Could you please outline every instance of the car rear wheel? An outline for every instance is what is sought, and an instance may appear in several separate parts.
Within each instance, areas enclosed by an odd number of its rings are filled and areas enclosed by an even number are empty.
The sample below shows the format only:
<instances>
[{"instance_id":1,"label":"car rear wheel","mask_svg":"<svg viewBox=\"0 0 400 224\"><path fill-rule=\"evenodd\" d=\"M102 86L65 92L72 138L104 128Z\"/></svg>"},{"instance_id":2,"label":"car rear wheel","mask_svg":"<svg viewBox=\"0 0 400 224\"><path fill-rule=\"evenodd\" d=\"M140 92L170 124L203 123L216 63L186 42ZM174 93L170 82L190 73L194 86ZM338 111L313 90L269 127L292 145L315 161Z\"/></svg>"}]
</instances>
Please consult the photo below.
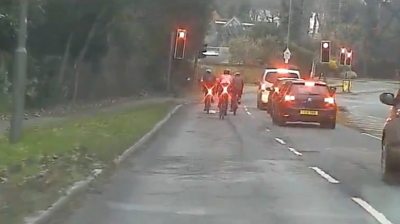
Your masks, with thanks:
<instances>
[{"instance_id":1,"label":"car rear wheel","mask_svg":"<svg viewBox=\"0 0 400 224\"><path fill-rule=\"evenodd\" d=\"M271 106L269 102L266 107L266 110L268 114L271 114Z\"/></svg>"},{"instance_id":2,"label":"car rear wheel","mask_svg":"<svg viewBox=\"0 0 400 224\"><path fill-rule=\"evenodd\" d=\"M390 148L386 143L382 143L381 162L381 167L382 179L385 181L391 180L392 177L394 172L395 166L394 168L395 160L394 162L390 154Z\"/></svg>"},{"instance_id":3,"label":"car rear wheel","mask_svg":"<svg viewBox=\"0 0 400 224\"><path fill-rule=\"evenodd\" d=\"M272 116L273 123L279 126L284 126L286 122L285 122L283 117L279 115L281 114L278 111L274 110Z\"/></svg>"},{"instance_id":4,"label":"car rear wheel","mask_svg":"<svg viewBox=\"0 0 400 224\"><path fill-rule=\"evenodd\" d=\"M335 129L336 127L336 119L328 121L326 121L321 123L321 127L329 129Z\"/></svg>"}]
</instances>

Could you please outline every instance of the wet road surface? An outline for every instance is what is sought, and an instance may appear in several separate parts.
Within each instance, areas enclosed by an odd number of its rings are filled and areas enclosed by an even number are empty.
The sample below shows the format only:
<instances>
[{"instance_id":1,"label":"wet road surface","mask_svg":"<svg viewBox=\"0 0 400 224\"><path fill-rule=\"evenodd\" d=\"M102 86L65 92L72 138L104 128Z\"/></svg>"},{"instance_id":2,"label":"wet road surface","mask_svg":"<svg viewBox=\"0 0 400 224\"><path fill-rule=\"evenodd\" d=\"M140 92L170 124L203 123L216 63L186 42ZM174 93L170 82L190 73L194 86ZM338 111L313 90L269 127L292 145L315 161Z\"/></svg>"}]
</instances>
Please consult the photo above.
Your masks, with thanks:
<instances>
[{"instance_id":1,"label":"wet road surface","mask_svg":"<svg viewBox=\"0 0 400 224\"><path fill-rule=\"evenodd\" d=\"M200 104L185 105L160 131L155 138L127 161L104 185L100 186L96 193L89 193L83 198L81 206L72 211L71 215L63 219L64 224L118 224L149 223L153 224L220 223L224 224L241 223L297 223L302 224L339 223L382 224L400 223L400 186L387 184L381 180L379 167L380 141L340 125L334 130L329 130L310 125L293 125L285 127L274 126L266 112L257 110L255 106L255 94L247 93L237 116L229 115L224 121L218 120L216 114L207 115L202 112Z\"/></svg>"}]
</instances>

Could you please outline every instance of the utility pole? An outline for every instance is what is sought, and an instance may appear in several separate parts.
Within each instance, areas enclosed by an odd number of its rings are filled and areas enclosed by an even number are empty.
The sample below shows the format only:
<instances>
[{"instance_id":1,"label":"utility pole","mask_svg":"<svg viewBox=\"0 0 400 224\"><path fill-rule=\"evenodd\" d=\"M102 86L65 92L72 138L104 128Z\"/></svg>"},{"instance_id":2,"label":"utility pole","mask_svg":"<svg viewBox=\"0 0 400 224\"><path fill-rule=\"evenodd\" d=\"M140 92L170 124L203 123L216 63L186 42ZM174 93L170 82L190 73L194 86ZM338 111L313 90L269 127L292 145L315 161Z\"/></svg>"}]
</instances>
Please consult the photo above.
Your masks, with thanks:
<instances>
[{"instance_id":1,"label":"utility pole","mask_svg":"<svg viewBox=\"0 0 400 224\"><path fill-rule=\"evenodd\" d=\"M292 6L292 0L290 0L289 7L288 25L287 38L286 42L287 46L288 49L289 47L290 39L291 23Z\"/></svg>"},{"instance_id":2,"label":"utility pole","mask_svg":"<svg viewBox=\"0 0 400 224\"><path fill-rule=\"evenodd\" d=\"M339 1L338 4L338 20L337 18L338 23L341 23L341 19L342 9L342 0L337 0Z\"/></svg>"},{"instance_id":3,"label":"utility pole","mask_svg":"<svg viewBox=\"0 0 400 224\"><path fill-rule=\"evenodd\" d=\"M27 28L28 6L28 0L20 0L20 12L18 36L18 44L17 48L15 52L13 80L13 107L10 132L10 139L9 139L11 143L16 143L20 140L22 133L22 128L24 117L25 96L26 86L27 60L26 39L27 41Z\"/></svg>"},{"instance_id":4,"label":"utility pole","mask_svg":"<svg viewBox=\"0 0 400 224\"><path fill-rule=\"evenodd\" d=\"M197 84L198 79L199 81L198 74L198 60L199 58L196 54L194 61L194 67L193 86L195 88Z\"/></svg>"},{"instance_id":5,"label":"utility pole","mask_svg":"<svg viewBox=\"0 0 400 224\"><path fill-rule=\"evenodd\" d=\"M175 32L173 31L171 31L170 38L170 48L169 55L168 66L168 70L166 76L166 88L167 92L170 92L171 88L171 76L173 64L174 47L175 45Z\"/></svg>"}]
</instances>

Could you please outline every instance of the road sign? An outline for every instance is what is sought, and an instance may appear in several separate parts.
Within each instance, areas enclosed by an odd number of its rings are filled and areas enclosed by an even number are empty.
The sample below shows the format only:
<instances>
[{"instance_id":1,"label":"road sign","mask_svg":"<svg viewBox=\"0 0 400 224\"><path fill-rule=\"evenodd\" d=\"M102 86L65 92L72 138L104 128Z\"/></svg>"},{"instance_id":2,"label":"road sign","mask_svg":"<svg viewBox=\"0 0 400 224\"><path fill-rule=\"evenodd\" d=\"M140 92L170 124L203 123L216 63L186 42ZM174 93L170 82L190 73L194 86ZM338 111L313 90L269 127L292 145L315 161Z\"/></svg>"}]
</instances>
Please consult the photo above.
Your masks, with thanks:
<instances>
[{"instance_id":1,"label":"road sign","mask_svg":"<svg viewBox=\"0 0 400 224\"><path fill-rule=\"evenodd\" d=\"M289 61L291 57L291 53L289 49L287 47L283 54L283 58L284 58L286 64L288 64Z\"/></svg>"}]
</instances>

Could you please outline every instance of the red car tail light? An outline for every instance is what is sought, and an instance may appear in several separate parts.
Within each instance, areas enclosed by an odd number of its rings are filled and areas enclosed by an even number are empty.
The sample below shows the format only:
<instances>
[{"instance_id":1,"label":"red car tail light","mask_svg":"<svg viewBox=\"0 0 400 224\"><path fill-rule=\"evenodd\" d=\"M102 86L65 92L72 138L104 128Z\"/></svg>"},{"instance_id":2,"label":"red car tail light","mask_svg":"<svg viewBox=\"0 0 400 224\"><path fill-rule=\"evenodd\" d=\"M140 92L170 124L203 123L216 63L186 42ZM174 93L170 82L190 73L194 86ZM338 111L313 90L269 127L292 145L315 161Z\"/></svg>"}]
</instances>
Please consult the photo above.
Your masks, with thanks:
<instances>
[{"instance_id":1,"label":"red car tail light","mask_svg":"<svg viewBox=\"0 0 400 224\"><path fill-rule=\"evenodd\" d=\"M289 95L285 95L284 100L287 102L294 101L295 100L295 96Z\"/></svg>"},{"instance_id":2,"label":"red car tail light","mask_svg":"<svg viewBox=\"0 0 400 224\"><path fill-rule=\"evenodd\" d=\"M331 105L335 104L335 99L332 97L328 97L324 99L324 102Z\"/></svg>"}]
</instances>

